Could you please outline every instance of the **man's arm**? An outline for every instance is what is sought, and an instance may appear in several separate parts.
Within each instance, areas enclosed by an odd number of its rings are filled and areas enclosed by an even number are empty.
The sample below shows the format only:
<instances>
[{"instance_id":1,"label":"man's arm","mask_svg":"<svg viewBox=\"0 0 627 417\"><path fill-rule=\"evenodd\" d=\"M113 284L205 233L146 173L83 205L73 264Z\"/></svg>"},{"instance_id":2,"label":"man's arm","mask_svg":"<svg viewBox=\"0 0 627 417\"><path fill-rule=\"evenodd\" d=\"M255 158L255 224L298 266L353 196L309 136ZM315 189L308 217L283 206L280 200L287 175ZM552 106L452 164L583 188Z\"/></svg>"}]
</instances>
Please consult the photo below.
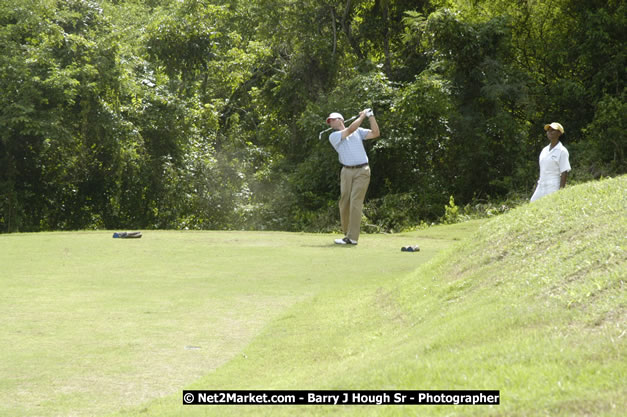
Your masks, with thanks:
<instances>
[{"instance_id":1,"label":"man's arm","mask_svg":"<svg viewBox=\"0 0 627 417\"><path fill-rule=\"evenodd\" d=\"M360 112L359 117L347 128L342 131L342 139L348 136L354 132L359 128L363 121L366 117L366 110ZM374 115L370 115L369 120L371 130L368 134L364 139L373 139L379 137L380 133L378 125Z\"/></svg>"},{"instance_id":2,"label":"man's arm","mask_svg":"<svg viewBox=\"0 0 627 417\"><path fill-rule=\"evenodd\" d=\"M363 111L359 113L359 117L351 123L348 127L341 131L341 138L343 139L355 132L360 126L366 116L364 111Z\"/></svg>"},{"instance_id":3,"label":"man's arm","mask_svg":"<svg viewBox=\"0 0 627 417\"><path fill-rule=\"evenodd\" d=\"M378 124L374 116L375 115L373 115L369 117L369 122L371 130L365 138L366 139L373 139L379 137L380 135Z\"/></svg>"}]
</instances>

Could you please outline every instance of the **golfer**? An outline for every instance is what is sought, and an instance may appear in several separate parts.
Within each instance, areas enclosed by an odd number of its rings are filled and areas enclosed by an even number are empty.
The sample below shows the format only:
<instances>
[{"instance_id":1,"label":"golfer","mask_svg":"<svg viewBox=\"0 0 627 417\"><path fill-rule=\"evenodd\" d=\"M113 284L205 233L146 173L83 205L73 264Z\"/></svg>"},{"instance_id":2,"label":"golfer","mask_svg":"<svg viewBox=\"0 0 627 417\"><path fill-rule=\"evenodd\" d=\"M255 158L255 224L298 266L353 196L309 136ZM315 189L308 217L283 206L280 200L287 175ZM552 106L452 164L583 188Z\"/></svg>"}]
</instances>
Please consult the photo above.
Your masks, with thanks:
<instances>
[{"instance_id":1,"label":"golfer","mask_svg":"<svg viewBox=\"0 0 627 417\"><path fill-rule=\"evenodd\" d=\"M358 118L350 124L348 128L344 126L344 117L339 113L331 113L325 122L335 131L328 137L330 142L337 152L342 166L340 178L341 194L339 205L341 224L345 237L341 239L336 239L335 243L341 245L357 245L359 237L363 203L369 185L371 173L368 163L368 158L362 141L379 137L379 128L372 110L366 109L360 113ZM368 117L371 130L359 127L367 116Z\"/></svg>"},{"instance_id":2,"label":"golfer","mask_svg":"<svg viewBox=\"0 0 627 417\"><path fill-rule=\"evenodd\" d=\"M564 128L560 123L554 122L553 123L545 125L544 129L550 142L541 152L539 157L540 175L535 191L531 198L531 202L565 187L568 173L571 169L569 162L569 153L559 140L564 133Z\"/></svg>"}]
</instances>

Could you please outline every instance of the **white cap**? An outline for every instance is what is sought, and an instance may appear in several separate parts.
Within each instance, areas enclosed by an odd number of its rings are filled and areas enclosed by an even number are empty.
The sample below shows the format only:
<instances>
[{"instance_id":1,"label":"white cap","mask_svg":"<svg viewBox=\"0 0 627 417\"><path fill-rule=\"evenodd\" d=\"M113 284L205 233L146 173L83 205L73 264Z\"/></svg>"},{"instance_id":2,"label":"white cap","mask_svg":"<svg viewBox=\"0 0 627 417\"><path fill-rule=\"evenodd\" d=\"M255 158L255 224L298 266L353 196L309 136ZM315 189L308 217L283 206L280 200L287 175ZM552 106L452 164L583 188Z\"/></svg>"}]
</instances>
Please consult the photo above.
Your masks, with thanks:
<instances>
[{"instance_id":1,"label":"white cap","mask_svg":"<svg viewBox=\"0 0 627 417\"><path fill-rule=\"evenodd\" d=\"M331 118L332 119L341 119L343 122L344 120L343 116L340 113L334 112L327 117L326 122L328 125Z\"/></svg>"}]
</instances>

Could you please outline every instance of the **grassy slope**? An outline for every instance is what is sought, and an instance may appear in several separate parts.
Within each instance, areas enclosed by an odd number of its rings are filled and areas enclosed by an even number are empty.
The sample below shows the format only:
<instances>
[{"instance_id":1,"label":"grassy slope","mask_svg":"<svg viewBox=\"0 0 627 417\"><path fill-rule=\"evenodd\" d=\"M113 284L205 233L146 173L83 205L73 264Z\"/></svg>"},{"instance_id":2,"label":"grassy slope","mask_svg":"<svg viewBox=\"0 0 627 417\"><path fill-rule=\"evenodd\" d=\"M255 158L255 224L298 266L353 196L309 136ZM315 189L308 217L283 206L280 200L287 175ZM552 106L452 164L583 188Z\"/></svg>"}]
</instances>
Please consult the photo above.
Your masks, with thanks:
<instances>
[{"instance_id":1,"label":"grassy slope","mask_svg":"<svg viewBox=\"0 0 627 417\"><path fill-rule=\"evenodd\" d=\"M501 406L360 406L262 406L210 406L182 407L180 393L151 402L147 406L119 414L144 416L195 415L333 415L536 416L622 416L627 406L625 346L625 297L627 214L627 176L572 187L485 223L477 233L413 273L366 288L350 286L321 293L294 306L288 313L275 320L237 357L186 388L191 389L500 389Z\"/></svg>"},{"instance_id":2,"label":"grassy slope","mask_svg":"<svg viewBox=\"0 0 627 417\"><path fill-rule=\"evenodd\" d=\"M91 232L0 235L0 401L0 416L101 415L174 393L240 355L242 350L269 325L284 328L294 322L290 330L298 331L298 318L290 316L306 310L309 299L331 304L330 293L337 297L357 287L366 293L385 281L397 279L476 229L478 222L425 230L410 235L365 235L357 248L335 248L331 240L338 236L287 233L201 232L147 232L141 240L111 239L111 232ZM418 236L424 245L422 252L415 254L400 253L400 246L414 243ZM231 385L236 385L246 379L239 374Z\"/></svg>"}]
</instances>

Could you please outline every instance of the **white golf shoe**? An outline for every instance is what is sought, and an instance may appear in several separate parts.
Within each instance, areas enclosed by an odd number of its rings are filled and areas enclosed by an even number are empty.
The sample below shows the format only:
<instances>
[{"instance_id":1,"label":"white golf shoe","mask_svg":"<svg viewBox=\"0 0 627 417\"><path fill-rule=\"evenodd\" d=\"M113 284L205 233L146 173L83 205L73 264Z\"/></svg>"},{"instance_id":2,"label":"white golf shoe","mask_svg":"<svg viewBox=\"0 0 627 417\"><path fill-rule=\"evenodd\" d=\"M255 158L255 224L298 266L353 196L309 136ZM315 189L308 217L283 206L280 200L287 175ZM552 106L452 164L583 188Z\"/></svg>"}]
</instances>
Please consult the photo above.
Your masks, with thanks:
<instances>
[{"instance_id":1,"label":"white golf shoe","mask_svg":"<svg viewBox=\"0 0 627 417\"><path fill-rule=\"evenodd\" d=\"M357 245L358 243L357 241L347 238L349 237L345 237L341 239L336 239L334 240L335 244L342 245Z\"/></svg>"}]
</instances>

